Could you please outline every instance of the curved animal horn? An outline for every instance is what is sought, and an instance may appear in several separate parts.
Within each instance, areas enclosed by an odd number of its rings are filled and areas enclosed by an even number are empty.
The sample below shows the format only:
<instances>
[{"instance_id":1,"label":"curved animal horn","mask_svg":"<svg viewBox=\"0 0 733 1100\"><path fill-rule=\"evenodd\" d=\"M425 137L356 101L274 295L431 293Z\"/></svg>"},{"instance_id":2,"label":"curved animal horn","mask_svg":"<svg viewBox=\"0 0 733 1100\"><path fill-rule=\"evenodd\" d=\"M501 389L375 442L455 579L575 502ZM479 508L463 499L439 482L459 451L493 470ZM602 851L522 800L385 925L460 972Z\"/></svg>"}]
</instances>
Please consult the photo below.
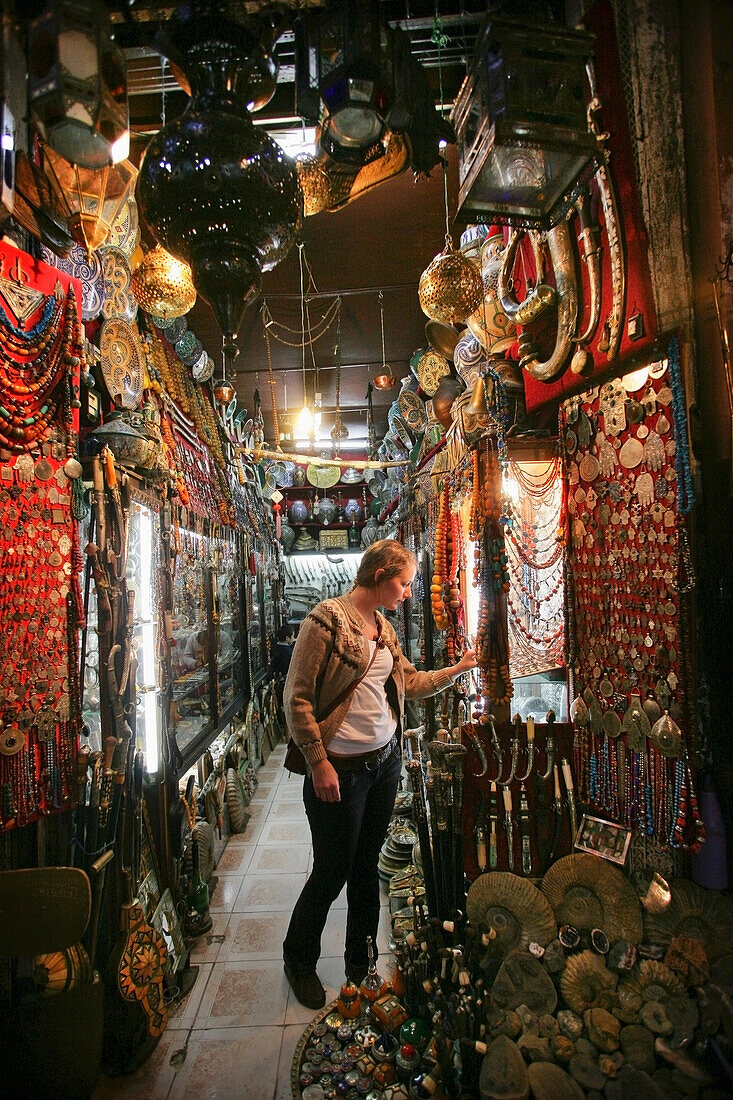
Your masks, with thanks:
<instances>
[{"instance_id":1,"label":"curved animal horn","mask_svg":"<svg viewBox=\"0 0 733 1100\"><path fill-rule=\"evenodd\" d=\"M523 301L519 302L513 291L512 272L515 264L517 251L521 239L527 230L517 229L512 234L506 248L498 281L497 291L502 307L507 315L518 324L526 325L535 320L554 304L556 296L554 289L543 282L544 272L544 259L541 235L534 231L529 231L535 264L536 278L536 285Z\"/></svg>"},{"instance_id":2,"label":"curved animal horn","mask_svg":"<svg viewBox=\"0 0 733 1100\"><path fill-rule=\"evenodd\" d=\"M567 221L563 220L548 233L548 245L556 282L558 306L557 335L555 347L549 358L543 362L539 360L530 334L523 332L519 339L521 357L520 364L534 378L541 381L550 381L559 375L567 367L573 347L573 340L578 318L578 290L571 234Z\"/></svg>"}]
</instances>

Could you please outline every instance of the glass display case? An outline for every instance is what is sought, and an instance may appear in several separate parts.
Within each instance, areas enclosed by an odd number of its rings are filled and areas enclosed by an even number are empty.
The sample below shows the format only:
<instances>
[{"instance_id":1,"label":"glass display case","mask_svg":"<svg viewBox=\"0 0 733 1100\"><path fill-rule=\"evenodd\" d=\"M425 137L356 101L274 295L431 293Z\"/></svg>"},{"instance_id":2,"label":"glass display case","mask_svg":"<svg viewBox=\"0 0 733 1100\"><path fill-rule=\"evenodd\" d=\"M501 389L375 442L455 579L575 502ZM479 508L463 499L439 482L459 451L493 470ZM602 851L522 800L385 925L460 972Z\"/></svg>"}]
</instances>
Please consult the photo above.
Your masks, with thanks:
<instances>
[{"instance_id":1,"label":"glass display case","mask_svg":"<svg viewBox=\"0 0 733 1100\"><path fill-rule=\"evenodd\" d=\"M275 641L278 623L277 618L277 594L275 585L271 577L265 576L263 581L262 634L263 656L263 668L268 669L272 653L272 647Z\"/></svg>"},{"instance_id":2,"label":"glass display case","mask_svg":"<svg viewBox=\"0 0 733 1100\"><path fill-rule=\"evenodd\" d=\"M204 534L178 527L172 534L177 550L172 581L172 694L170 721L180 751L185 757L187 749L213 720L212 707L211 675L213 646L212 632L209 627L213 599L210 538Z\"/></svg>"},{"instance_id":3,"label":"glass display case","mask_svg":"<svg viewBox=\"0 0 733 1100\"><path fill-rule=\"evenodd\" d=\"M254 575L248 574L245 580L247 630L249 641L249 664L250 684L253 685L264 673L262 650L262 578L258 570Z\"/></svg>"},{"instance_id":4,"label":"glass display case","mask_svg":"<svg viewBox=\"0 0 733 1100\"><path fill-rule=\"evenodd\" d=\"M241 695L244 689L242 651L242 640L240 542L236 532L225 530L215 539L215 555L216 571L215 575L217 620L216 645L216 662L219 698L219 715L224 715Z\"/></svg>"},{"instance_id":5,"label":"glass display case","mask_svg":"<svg viewBox=\"0 0 733 1100\"><path fill-rule=\"evenodd\" d=\"M157 772L160 758L161 716L159 701L160 676L158 671L159 637L158 576L163 563L159 560L162 549L160 534L160 517L156 507L133 496L130 502L128 531L127 578L128 590L135 593L132 641L137 658L136 669L136 748L145 752L145 770L150 774Z\"/></svg>"}]
</instances>

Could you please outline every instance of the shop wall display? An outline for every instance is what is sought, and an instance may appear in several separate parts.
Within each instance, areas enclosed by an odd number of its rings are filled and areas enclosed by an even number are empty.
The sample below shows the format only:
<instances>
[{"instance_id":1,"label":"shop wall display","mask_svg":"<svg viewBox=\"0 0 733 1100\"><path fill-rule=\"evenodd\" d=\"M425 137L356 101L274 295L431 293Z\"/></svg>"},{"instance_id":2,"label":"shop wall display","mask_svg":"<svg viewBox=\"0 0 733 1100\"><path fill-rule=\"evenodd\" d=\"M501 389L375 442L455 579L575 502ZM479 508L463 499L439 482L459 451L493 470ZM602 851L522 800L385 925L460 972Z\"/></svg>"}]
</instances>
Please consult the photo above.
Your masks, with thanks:
<instances>
[{"instance_id":1,"label":"shop wall display","mask_svg":"<svg viewBox=\"0 0 733 1100\"><path fill-rule=\"evenodd\" d=\"M668 357L565 401L560 409L560 430L567 490L568 563L567 580L569 662L575 679L571 715L577 731L573 762L583 802L617 821L654 836L662 844L695 849L705 835L697 803L691 759L695 749L689 596L694 584L685 520L692 505L692 485L677 344L671 340Z\"/></svg>"},{"instance_id":2,"label":"shop wall display","mask_svg":"<svg viewBox=\"0 0 733 1100\"><path fill-rule=\"evenodd\" d=\"M0 505L3 519L0 558L4 579L0 628L0 697L2 701L2 732L0 736L0 820L4 827L26 824L40 814L68 808L74 798L74 760L81 721L77 629L84 621L78 574L82 566L75 509L75 484L81 472L77 457L79 371L84 357L78 304L81 296L79 283L3 242L0 246L0 386L3 403L0 427ZM43 637L50 641L50 651L39 642Z\"/></svg>"}]
</instances>

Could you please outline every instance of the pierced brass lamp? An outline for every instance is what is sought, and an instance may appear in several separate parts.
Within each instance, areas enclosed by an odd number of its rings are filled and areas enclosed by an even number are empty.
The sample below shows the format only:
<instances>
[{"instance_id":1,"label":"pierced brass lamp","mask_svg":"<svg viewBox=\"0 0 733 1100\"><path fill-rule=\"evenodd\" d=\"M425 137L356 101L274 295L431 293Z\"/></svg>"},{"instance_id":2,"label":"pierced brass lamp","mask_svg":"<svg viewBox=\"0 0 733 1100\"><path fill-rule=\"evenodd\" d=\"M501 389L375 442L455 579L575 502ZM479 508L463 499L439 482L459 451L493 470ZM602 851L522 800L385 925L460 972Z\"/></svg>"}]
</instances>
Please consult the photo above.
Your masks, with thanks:
<instances>
[{"instance_id":1,"label":"pierced brass lamp","mask_svg":"<svg viewBox=\"0 0 733 1100\"><path fill-rule=\"evenodd\" d=\"M143 258L132 277L132 288L139 305L147 312L156 317L170 320L186 315L196 302L196 293L189 265L175 258L160 245L156 245Z\"/></svg>"}]
</instances>

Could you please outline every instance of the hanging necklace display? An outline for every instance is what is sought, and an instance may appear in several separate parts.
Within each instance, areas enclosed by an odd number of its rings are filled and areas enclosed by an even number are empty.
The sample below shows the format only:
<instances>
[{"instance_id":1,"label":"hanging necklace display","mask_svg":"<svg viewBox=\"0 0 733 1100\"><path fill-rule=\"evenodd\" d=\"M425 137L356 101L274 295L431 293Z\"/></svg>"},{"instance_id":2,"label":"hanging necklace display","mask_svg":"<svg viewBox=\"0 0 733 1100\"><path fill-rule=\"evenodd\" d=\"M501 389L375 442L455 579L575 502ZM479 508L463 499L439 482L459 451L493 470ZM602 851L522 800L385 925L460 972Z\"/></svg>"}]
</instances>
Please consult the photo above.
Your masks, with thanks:
<instances>
[{"instance_id":1,"label":"hanging necklace display","mask_svg":"<svg viewBox=\"0 0 733 1100\"><path fill-rule=\"evenodd\" d=\"M509 521L505 526L510 589L507 595L510 631L510 665L513 676L527 675L560 666L562 662L564 631L562 588L562 546L557 537L562 496L559 456L538 475L525 471L518 462L509 461L509 476L518 486L520 497L517 505L510 505Z\"/></svg>"},{"instance_id":2,"label":"hanging necklace display","mask_svg":"<svg viewBox=\"0 0 733 1100\"><path fill-rule=\"evenodd\" d=\"M2 390L0 444L16 458L0 465L0 565L4 580L0 611L5 659L0 674L0 696L3 700L3 728L0 737L0 825L23 826L39 813L68 807L74 788L73 753L80 720L80 694L76 631L84 616L77 576L81 565L77 530L71 514L71 484L65 472L77 473L74 409L83 345L72 283L65 296L59 285L45 303L38 323L26 331L12 323L0 307L0 386Z\"/></svg>"},{"instance_id":3,"label":"hanging necklace display","mask_svg":"<svg viewBox=\"0 0 733 1100\"><path fill-rule=\"evenodd\" d=\"M675 342L669 342L669 375L655 363L632 376L615 380L561 405L559 434L564 441L572 423L574 432L583 414L604 427L582 443L577 433L573 454L565 443L565 470L570 489L568 506L574 549L564 562L568 580L568 650L573 661L573 672L589 716L589 727L583 724L577 700L570 711L575 728L574 753L583 798L595 808L665 844L690 848L699 843L698 811L695 805L687 742L696 725L687 701L689 690L681 656L687 648L682 640L686 613L683 512L690 499L680 483L692 487L686 460L687 429ZM665 411L676 404L673 440Z\"/></svg>"},{"instance_id":4,"label":"hanging necklace display","mask_svg":"<svg viewBox=\"0 0 733 1100\"><path fill-rule=\"evenodd\" d=\"M40 308L46 296L40 291L27 286L21 281L17 281L6 278L0 274L0 297L1 295L22 328L27 320ZM3 265L0 261L0 273Z\"/></svg>"},{"instance_id":5,"label":"hanging necklace display","mask_svg":"<svg viewBox=\"0 0 733 1100\"><path fill-rule=\"evenodd\" d=\"M26 333L11 322L0 308L0 346L4 354L0 358L0 385L3 403L0 407L0 444L15 454L25 452L44 439L63 402L65 422L70 414L72 402L79 399L71 392L73 371L79 365L82 349L76 321L76 304L71 283L66 300L58 283L54 296L49 299L38 324Z\"/></svg>"}]
</instances>

